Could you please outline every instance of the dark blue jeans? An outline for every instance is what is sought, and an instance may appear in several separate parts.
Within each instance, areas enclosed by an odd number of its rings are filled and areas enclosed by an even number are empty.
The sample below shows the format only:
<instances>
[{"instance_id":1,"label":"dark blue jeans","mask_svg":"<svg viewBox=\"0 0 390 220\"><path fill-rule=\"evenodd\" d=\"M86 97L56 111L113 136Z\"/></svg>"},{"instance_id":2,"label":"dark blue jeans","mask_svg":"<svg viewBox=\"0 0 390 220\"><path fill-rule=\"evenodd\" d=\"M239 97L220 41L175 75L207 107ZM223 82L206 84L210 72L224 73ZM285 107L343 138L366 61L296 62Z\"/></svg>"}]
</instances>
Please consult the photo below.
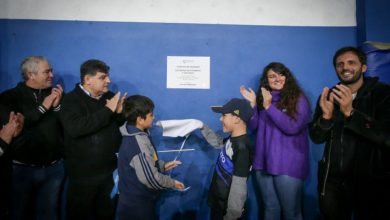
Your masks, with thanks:
<instances>
[{"instance_id":1,"label":"dark blue jeans","mask_svg":"<svg viewBox=\"0 0 390 220\"><path fill-rule=\"evenodd\" d=\"M54 164L45 168L37 167L32 167L13 164L12 192L13 218L15 220L31 219L44 220L54 220L59 219L59 210L60 192L64 177L64 167L62 160Z\"/></svg>"},{"instance_id":2,"label":"dark blue jeans","mask_svg":"<svg viewBox=\"0 0 390 220\"><path fill-rule=\"evenodd\" d=\"M263 171L255 171L256 180L260 189L263 204L264 204L264 220L280 220L282 214L284 220L303 220L302 211L302 204L303 184L303 180L295 178L285 175L270 175Z\"/></svg>"}]
</instances>

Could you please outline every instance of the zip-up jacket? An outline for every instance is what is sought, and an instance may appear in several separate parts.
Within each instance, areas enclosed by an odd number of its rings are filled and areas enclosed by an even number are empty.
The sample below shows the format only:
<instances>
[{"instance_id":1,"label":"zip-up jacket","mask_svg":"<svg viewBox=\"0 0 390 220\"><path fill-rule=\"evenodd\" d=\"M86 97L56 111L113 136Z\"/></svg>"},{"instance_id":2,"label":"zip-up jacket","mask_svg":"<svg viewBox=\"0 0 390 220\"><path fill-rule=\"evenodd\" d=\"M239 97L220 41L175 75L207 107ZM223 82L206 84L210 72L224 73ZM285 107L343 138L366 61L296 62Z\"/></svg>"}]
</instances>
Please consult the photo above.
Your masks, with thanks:
<instances>
[{"instance_id":1,"label":"zip-up jacket","mask_svg":"<svg viewBox=\"0 0 390 220\"><path fill-rule=\"evenodd\" d=\"M326 183L330 178L339 179L343 178L357 185L364 186L368 186L374 187L377 183L385 181L390 184L390 86L379 82L377 78L366 77L362 86L358 91L353 103L353 114L347 118L342 114L337 103L334 107L333 116L331 120L323 120L322 113L318 100L313 120L309 125L309 131L312 141L318 144L326 142L323 158L319 163L318 172L318 190L323 197L326 193L325 188Z\"/></svg>"},{"instance_id":2,"label":"zip-up jacket","mask_svg":"<svg viewBox=\"0 0 390 220\"><path fill-rule=\"evenodd\" d=\"M174 188L174 180L168 176L163 174L164 170L165 161L159 160L154 146L151 141L149 134L131 125L126 124L120 128L123 137L118 156L118 166L120 202L129 205L133 203L142 203L142 201L152 201L156 199L159 193L159 191L170 188Z\"/></svg>"},{"instance_id":3,"label":"zip-up jacket","mask_svg":"<svg viewBox=\"0 0 390 220\"><path fill-rule=\"evenodd\" d=\"M11 156L15 161L31 165L44 166L49 165L62 157L63 146L62 139L62 129L59 121L57 117L57 113L60 109L61 105L51 109L45 109L42 103L45 97L50 96L52 88L42 89L34 89L26 86L24 82L20 82L15 88L6 91L0 95L0 103L7 106L9 110L18 112L24 115L24 128L22 133L18 139L19 145L9 149Z\"/></svg>"}]
</instances>

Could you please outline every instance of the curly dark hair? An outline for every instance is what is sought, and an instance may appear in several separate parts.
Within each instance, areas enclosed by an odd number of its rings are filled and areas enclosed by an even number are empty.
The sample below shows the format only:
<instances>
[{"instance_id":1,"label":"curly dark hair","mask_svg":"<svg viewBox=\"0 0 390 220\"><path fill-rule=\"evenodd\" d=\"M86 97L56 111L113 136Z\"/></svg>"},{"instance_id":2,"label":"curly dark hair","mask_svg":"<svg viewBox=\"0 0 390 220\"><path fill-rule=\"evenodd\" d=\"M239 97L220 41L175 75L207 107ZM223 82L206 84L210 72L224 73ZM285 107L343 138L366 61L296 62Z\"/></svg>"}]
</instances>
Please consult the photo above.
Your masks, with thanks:
<instances>
[{"instance_id":1,"label":"curly dark hair","mask_svg":"<svg viewBox=\"0 0 390 220\"><path fill-rule=\"evenodd\" d=\"M260 84L256 94L257 97L256 100L259 110L265 109L262 104L263 102L263 97L261 91L261 87L263 87L270 91L273 89L269 86L267 74L269 70L271 70L286 77L285 83L283 89L279 92L281 92L281 98L277 105L277 109L285 109L287 114L291 117L295 118L294 116L297 111L297 103L300 96L304 94L298 83L292 73L284 64L277 62L272 62L265 67L263 71L262 75L260 79Z\"/></svg>"}]
</instances>

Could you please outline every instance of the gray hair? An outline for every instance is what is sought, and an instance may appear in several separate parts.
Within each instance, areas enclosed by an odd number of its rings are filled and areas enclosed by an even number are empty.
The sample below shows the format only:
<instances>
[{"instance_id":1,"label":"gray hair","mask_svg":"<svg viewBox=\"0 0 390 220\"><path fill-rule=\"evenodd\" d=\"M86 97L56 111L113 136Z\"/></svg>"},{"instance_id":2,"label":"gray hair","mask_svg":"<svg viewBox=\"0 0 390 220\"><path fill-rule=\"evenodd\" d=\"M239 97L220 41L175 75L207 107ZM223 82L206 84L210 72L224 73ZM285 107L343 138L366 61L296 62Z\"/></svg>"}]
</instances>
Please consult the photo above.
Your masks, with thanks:
<instances>
[{"instance_id":1,"label":"gray hair","mask_svg":"<svg viewBox=\"0 0 390 220\"><path fill-rule=\"evenodd\" d=\"M46 58L42 56L28 56L30 57L26 57L21 63L20 67L22 74L22 76L25 81L28 80L28 73L37 73L38 69L38 63L44 61L48 62Z\"/></svg>"}]
</instances>

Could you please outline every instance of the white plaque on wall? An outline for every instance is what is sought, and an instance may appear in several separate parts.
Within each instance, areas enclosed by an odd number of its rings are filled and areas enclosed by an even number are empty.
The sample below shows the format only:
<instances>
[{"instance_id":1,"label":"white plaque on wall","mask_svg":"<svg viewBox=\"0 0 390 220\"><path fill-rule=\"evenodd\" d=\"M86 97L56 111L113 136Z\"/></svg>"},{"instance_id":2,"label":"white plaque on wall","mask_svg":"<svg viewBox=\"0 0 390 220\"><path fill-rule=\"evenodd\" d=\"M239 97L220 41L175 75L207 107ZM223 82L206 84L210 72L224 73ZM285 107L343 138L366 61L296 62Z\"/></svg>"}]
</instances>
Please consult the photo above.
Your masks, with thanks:
<instances>
[{"instance_id":1,"label":"white plaque on wall","mask_svg":"<svg viewBox=\"0 0 390 220\"><path fill-rule=\"evenodd\" d=\"M210 57L198 57L176 56L167 56L167 88L172 88L195 89L210 89Z\"/></svg>"}]
</instances>

